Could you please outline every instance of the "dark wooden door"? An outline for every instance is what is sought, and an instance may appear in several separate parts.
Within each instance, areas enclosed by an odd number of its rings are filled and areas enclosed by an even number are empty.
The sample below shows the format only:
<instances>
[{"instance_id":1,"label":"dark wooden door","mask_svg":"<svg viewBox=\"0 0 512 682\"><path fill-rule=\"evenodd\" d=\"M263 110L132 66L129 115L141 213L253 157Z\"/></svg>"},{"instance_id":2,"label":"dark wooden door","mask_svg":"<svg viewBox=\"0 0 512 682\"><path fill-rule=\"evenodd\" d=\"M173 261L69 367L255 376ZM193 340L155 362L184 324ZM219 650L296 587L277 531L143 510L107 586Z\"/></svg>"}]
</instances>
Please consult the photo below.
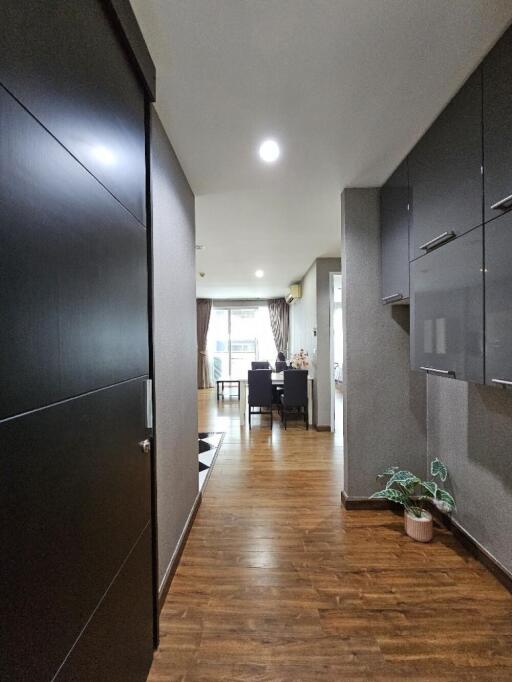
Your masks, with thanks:
<instances>
[{"instance_id":1,"label":"dark wooden door","mask_svg":"<svg viewBox=\"0 0 512 682\"><path fill-rule=\"evenodd\" d=\"M151 491L150 458L138 445L145 437L145 382L148 377L147 240L145 222L145 97L102 2L69 3L65 0L18 2L7 0L2 6L2 40L0 46L0 364L0 513L2 517L0 599L2 610L0 680L144 681L152 658L152 618Z\"/></svg>"},{"instance_id":2,"label":"dark wooden door","mask_svg":"<svg viewBox=\"0 0 512 682\"><path fill-rule=\"evenodd\" d=\"M407 159L396 170L381 189L381 248L382 260L381 264L382 286L382 299L384 303L391 303L409 298L409 239L408 182Z\"/></svg>"},{"instance_id":3,"label":"dark wooden door","mask_svg":"<svg viewBox=\"0 0 512 682\"><path fill-rule=\"evenodd\" d=\"M467 81L421 139L409 155L409 171L411 214L410 247L412 260L424 254L428 248L420 248L446 233L458 236L482 223L482 150L481 71L479 67Z\"/></svg>"},{"instance_id":4,"label":"dark wooden door","mask_svg":"<svg viewBox=\"0 0 512 682\"><path fill-rule=\"evenodd\" d=\"M485 59L483 63L483 120L484 142L484 213L486 221L493 219L512 208L512 29L509 29Z\"/></svg>"},{"instance_id":5,"label":"dark wooden door","mask_svg":"<svg viewBox=\"0 0 512 682\"><path fill-rule=\"evenodd\" d=\"M484 354L483 343L483 228L479 227L444 245L411 263L411 365L414 369L429 368L434 372L476 383L483 383Z\"/></svg>"}]
</instances>

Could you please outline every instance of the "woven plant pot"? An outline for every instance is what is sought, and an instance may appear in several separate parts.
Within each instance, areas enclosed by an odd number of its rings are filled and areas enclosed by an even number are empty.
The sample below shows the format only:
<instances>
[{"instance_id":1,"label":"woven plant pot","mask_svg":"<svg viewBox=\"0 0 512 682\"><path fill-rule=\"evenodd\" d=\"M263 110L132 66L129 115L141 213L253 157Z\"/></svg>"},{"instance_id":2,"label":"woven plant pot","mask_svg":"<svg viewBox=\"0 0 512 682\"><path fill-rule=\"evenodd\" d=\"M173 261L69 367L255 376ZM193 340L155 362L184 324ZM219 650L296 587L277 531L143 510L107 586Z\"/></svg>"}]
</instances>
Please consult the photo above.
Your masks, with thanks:
<instances>
[{"instance_id":1,"label":"woven plant pot","mask_svg":"<svg viewBox=\"0 0 512 682\"><path fill-rule=\"evenodd\" d=\"M422 511L422 516L418 518L408 511L404 511L404 525L406 534L413 539L419 542L431 542L433 535L433 522L432 515L427 511Z\"/></svg>"}]
</instances>

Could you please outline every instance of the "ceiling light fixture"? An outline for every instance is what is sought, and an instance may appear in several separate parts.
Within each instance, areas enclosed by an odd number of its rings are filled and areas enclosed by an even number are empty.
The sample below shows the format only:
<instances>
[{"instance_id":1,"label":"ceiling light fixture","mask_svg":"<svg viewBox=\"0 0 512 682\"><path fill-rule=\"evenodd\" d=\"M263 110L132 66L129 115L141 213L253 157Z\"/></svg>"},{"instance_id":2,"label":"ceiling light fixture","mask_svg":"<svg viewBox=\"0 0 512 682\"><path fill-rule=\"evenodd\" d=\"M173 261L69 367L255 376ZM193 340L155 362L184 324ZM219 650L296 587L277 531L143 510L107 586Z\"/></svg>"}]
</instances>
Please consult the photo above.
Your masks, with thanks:
<instances>
[{"instance_id":1,"label":"ceiling light fixture","mask_svg":"<svg viewBox=\"0 0 512 682\"><path fill-rule=\"evenodd\" d=\"M279 158L280 154L280 149L278 144L275 140L271 139L267 139L261 143L259 149L259 153L260 159L266 163L273 163Z\"/></svg>"},{"instance_id":2,"label":"ceiling light fixture","mask_svg":"<svg viewBox=\"0 0 512 682\"><path fill-rule=\"evenodd\" d=\"M257 278L262 278L264 275L264 271L260 269L259 269L254 272L256 273L254 273Z\"/></svg>"}]
</instances>

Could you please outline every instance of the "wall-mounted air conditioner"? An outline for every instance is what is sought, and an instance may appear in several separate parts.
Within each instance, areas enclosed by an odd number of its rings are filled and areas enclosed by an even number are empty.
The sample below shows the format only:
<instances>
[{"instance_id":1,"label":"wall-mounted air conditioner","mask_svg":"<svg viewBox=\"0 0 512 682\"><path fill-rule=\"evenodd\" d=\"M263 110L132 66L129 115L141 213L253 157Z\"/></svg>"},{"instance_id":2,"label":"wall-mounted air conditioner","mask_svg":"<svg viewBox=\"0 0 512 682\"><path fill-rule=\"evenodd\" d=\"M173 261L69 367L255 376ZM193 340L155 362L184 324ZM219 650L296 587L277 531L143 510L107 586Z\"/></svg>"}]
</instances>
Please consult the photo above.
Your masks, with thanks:
<instances>
[{"instance_id":1,"label":"wall-mounted air conditioner","mask_svg":"<svg viewBox=\"0 0 512 682\"><path fill-rule=\"evenodd\" d=\"M285 299L288 304L291 304L294 300L302 298L302 289L300 284L294 284L290 286L290 287Z\"/></svg>"}]
</instances>

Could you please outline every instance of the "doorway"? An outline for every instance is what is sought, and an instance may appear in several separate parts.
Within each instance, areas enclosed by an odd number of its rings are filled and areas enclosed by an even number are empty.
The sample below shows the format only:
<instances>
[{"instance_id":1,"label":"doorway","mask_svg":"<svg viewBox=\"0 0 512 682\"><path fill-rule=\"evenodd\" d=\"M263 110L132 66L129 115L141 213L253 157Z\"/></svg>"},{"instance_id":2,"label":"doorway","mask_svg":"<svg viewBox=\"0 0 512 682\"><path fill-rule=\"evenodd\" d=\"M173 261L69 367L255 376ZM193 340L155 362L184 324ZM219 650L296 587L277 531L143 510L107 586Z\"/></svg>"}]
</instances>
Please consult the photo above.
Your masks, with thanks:
<instances>
[{"instance_id":1,"label":"doorway","mask_svg":"<svg viewBox=\"0 0 512 682\"><path fill-rule=\"evenodd\" d=\"M330 337L331 379L331 421L332 429L341 439L343 431L343 333L342 310L342 279L340 273L331 273L330 280Z\"/></svg>"}]
</instances>

